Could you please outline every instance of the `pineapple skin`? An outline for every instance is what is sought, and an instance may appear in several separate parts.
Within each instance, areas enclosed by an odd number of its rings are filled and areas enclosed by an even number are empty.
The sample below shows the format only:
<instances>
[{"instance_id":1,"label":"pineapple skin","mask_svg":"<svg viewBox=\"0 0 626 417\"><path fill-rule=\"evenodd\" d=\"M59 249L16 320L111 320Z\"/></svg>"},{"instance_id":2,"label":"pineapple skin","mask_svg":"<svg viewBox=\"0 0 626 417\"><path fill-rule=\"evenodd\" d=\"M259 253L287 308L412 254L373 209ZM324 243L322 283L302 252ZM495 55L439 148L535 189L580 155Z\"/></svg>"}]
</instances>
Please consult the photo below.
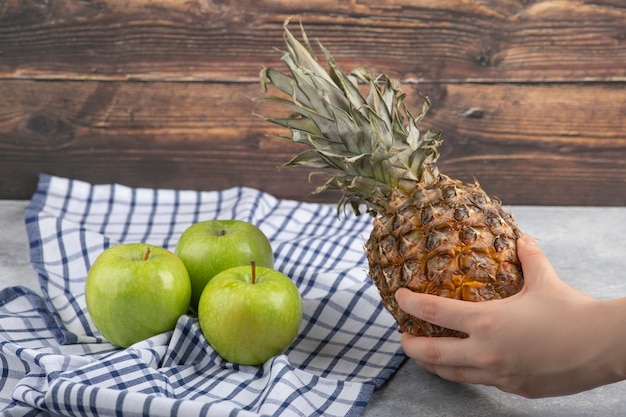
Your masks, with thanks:
<instances>
[{"instance_id":1,"label":"pineapple skin","mask_svg":"<svg viewBox=\"0 0 626 417\"><path fill-rule=\"evenodd\" d=\"M470 184L438 174L438 180L427 183L419 182L410 193L394 190L389 197L388 206L374 218L372 231L365 245L371 278L379 290L383 306L392 313L399 326L399 331L419 336L442 337L468 337L464 333L434 325L403 312L395 301L395 291L404 287L416 292L425 293L468 301L484 301L508 297L520 291L524 283L521 265L516 252L516 241L521 235L512 215L504 211L499 200L488 196L477 182Z\"/></svg>"}]
</instances>

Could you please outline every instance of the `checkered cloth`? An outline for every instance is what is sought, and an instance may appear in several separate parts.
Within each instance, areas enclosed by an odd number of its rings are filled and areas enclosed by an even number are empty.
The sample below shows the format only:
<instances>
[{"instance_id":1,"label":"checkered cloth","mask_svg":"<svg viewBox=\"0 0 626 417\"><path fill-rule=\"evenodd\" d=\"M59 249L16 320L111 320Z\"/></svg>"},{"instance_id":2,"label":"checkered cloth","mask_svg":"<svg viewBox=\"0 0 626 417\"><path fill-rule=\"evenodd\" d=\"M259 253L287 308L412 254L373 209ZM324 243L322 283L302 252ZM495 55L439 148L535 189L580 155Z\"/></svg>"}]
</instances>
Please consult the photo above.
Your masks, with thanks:
<instances>
[{"instance_id":1,"label":"checkered cloth","mask_svg":"<svg viewBox=\"0 0 626 417\"><path fill-rule=\"evenodd\" d=\"M355 416L362 413L374 389L382 384L403 361L397 326L389 314L381 307L379 293L367 277L363 243L370 230L370 219L349 214L338 218L334 207L278 199L253 189L239 188L210 192L131 188L119 185L92 185L79 181L42 175L36 192L26 210L25 219L31 250L31 262L37 273L44 298L21 286L0 290L0 410L7 416L46 416L50 415L93 416L247 416L270 415L297 416ZM303 297L303 321L297 338L289 349L258 367L236 366L221 359L206 342L194 316L182 315L173 331L144 340L126 349L117 349L100 336L87 313L84 294L85 277L92 262L106 248L122 242L148 242L174 250L179 236L190 224L207 219L239 219L258 225L270 239L275 253L275 267L293 279Z\"/></svg>"}]
</instances>

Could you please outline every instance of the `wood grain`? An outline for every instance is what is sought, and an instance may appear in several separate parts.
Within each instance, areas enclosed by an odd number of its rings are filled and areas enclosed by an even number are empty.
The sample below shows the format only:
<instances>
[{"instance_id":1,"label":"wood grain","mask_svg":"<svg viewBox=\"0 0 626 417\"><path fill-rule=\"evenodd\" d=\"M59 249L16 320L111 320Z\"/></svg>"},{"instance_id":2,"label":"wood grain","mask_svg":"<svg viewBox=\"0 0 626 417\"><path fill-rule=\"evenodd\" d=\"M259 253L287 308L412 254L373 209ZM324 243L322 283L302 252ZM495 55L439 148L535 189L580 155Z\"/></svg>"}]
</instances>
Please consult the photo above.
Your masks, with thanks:
<instances>
[{"instance_id":1,"label":"wood grain","mask_svg":"<svg viewBox=\"0 0 626 417\"><path fill-rule=\"evenodd\" d=\"M301 148L267 136L283 132L253 114L285 115L285 109L257 105L249 98L261 94L257 74L264 65L284 69L280 62L283 20L293 15L291 28L296 34L301 20L311 39L319 38L346 70L362 65L403 80L411 109L421 109L421 93L430 96L433 106L424 124L444 131L440 169L449 175L471 182L475 177L490 192L509 204L626 205L626 4L619 0L590 1L436 0L342 1L314 0L304 3L287 0L221 2L206 0L173 1L73 0L5 0L0 3L0 198L30 198L40 171L99 183L116 182L137 186L212 190L240 185L258 188L283 198L318 201L337 201L337 193L312 196L307 171L277 169Z\"/></svg>"},{"instance_id":2,"label":"wood grain","mask_svg":"<svg viewBox=\"0 0 626 417\"><path fill-rule=\"evenodd\" d=\"M626 25L626 5L619 0L586 2L572 1L466 1L460 0L432 1L312 1L303 6L297 1L246 1L229 3L204 0L178 1L171 0L151 1L104 0L96 1L58 0L50 3L33 0L7 0L2 3L2 60L0 74L13 77L106 79L256 81L259 68L276 62L275 48L283 49L282 24L285 18L294 16L293 30L297 30L297 20L302 21L312 39L319 38L347 68L364 65L408 81L438 82L559 81L586 80L626 80Z\"/></svg>"}]
</instances>

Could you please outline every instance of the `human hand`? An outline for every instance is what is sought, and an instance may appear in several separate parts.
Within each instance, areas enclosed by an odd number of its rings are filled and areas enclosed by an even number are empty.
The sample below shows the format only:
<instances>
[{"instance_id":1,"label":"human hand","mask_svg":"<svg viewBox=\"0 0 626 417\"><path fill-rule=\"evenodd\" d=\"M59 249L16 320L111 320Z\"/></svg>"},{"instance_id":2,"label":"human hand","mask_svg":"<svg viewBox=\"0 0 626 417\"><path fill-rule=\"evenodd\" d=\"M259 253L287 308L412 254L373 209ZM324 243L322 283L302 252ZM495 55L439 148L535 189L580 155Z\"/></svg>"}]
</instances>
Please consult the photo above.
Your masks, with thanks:
<instances>
[{"instance_id":1,"label":"human hand","mask_svg":"<svg viewBox=\"0 0 626 417\"><path fill-rule=\"evenodd\" d=\"M626 298L603 302L597 301L561 281L545 255L530 237L524 236L516 242L526 284L520 292L505 299L474 303L430 295L414 293L407 289L401 289L396 292L396 300L405 312L438 325L465 332L470 336L464 339L416 337L407 333L402 334L401 343L406 354L427 370L449 380L494 386L502 390L533 398L571 394L626 378L626 330L623 325L626 314Z\"/></svg>"}]
</instances>

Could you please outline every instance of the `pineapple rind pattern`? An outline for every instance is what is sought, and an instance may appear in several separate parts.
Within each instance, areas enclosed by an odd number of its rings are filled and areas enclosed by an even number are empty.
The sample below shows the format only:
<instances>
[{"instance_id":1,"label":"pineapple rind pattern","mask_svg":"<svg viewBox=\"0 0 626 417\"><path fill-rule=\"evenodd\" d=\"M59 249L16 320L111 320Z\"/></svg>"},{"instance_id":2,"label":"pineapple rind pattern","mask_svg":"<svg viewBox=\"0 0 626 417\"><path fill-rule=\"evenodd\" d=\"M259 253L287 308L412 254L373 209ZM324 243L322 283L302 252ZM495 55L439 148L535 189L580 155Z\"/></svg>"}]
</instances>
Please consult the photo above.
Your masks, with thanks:
<instances>
[{"instance_id":1,"label":"pineapple rind pattern","mask_svg":"<svg viewBox=\"0 0 626 417\"><path fill-rule=\"evenodd\" d=\"M368 257L370 277L378 287L383 305L390 311L398 323L400 331L422 336L446 336L465 337L463 333L440 327L408 315L398 308L394 295L397 289L404 287L417 292L433 294L468 301L484 301L507 297L519 291L523 285L522 271L516 252L516 239L522 234L514 222L512 215L503 210L499 201L488 196L477 183L467 184L440 174L439 182L416 187L412 196L397 192L392 195L388 211L375 217L371 234L365 245Z\"/></svg>"}]
</instances>

